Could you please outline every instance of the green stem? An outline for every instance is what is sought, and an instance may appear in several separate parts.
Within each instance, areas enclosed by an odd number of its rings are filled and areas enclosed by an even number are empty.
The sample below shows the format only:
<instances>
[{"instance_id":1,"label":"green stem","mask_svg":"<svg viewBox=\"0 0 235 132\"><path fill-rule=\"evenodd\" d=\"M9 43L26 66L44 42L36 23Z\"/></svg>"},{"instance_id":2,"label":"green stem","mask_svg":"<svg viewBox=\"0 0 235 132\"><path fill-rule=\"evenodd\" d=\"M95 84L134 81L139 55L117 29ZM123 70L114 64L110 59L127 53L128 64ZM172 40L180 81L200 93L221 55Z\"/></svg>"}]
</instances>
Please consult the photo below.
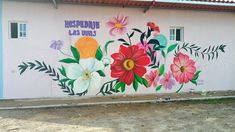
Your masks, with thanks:
<instances>
[{"instance_id":1,"label":"green stem","mask_svg":"<svg viewBox=\"0 0 235 132\"><path fill-rule=\"evenodd\" d=\"M60 53L61 53L66 56L72 57L72 56L67 54L60 50L59 49Z\"/></svg>"},{"instance_id":2,"label":"green stem","mask_svg":"<svg viewBox=\"0 0 235 132\"><path fill-rule=\"evenodd\" d=\"M177 93L181 92L180 91L183 87L184 83L182 83L182 84L178 90L175 92Z\"/></svg>"},{"instance_id":3,"label":"green stem","mask_svg":"<svg viewBox=\"0 0 235 132\"><path fill-rule=\"evenodd\" d=\"M129 41L131 47L132 43L128 33L127 34Z\"/></svg>"}]
</instances>

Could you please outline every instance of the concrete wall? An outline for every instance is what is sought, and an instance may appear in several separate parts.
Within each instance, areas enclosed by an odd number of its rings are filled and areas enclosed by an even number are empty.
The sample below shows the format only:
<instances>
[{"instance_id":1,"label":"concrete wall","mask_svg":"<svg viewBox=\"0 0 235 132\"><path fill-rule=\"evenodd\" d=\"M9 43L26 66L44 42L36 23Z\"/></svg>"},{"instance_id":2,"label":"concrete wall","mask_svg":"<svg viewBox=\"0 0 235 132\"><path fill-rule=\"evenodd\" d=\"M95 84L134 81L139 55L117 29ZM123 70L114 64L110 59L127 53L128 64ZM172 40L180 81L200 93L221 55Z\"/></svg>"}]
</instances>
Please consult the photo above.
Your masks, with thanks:
<instances>
[{"instance_id":1,"label":"concrete wall","mask_svg":"<svg viewBox=\"0 0 235 132\"><path fill-rule=\"evenodd\" d=\"M64 24L64 20L77 20L100 21L100 28L95 30L96 32L95 40L103 47L106 42L110 40L115 40L114 44L110 44L108 58L112 54L117 52L121 43L116 40L119 38L126 38L125 34L113 36L109 35L109 29L104 25L109 19L118 15L129 16L129 22L127 26L127 32L130 33L132 28L137 28L144 31L147 29L146 22L157 22L161 30L161 34L164 34L169 40L169 30L170 26L180 26L184 27L184 41L191 44L196 44L204 48L210 45L217 45L224 44L228 46L225 49L225 53L220 52L217 60L208 61L195 57L188 52L184 53L190 56L190 58L196 62L195 67L202 71L199 76L197 86L191 83L185 84L181 92L187 92L192 88L198 91L205 89L210 91L223 90L235 90L234 84L235 78L235 51L235 36L235 13L231 12L200 11L188 10L152 9L144 14L142 8L125 8L115 7L93 6L76 5L66 4L59 4L56 10L51 3L39 3L3 1L3 70L4 83L3 90L3 98L7 99L12 98L24 98L69 96L68 94L62 91L55 81L47 74L33 70L26 70L21 76L18 66L24 62L32 62L35 60L43 61L56 69L62 65L66 67L70 66L57 61L67 58L55 50L49 47L52 40L62 40L64 43L63 51L71 55L70 45L74 45L81 36L68 36L68 30ZM9 39L9 21L26 21L28 24L28 39ZM136 93L131 85L126 88L124 94L137 94L156 93L155 87L146 88L140 85ZM110 66L103 69L107 76L103 78L100 86L104 83L113 79L110 75ZM177 83L172 89L168 90L162 87L157 93L163 93L174 92L178 90L181 85ZM173 53L170 53L166 61L165 70L170 72L170 66L173 62ZM139 43L139 34L136 32L131 42ZM95 96L99 89L95 90L90 90L86 96ZM168 40L168 46L174 42ZM148 68L147 74L151 70ZM158 56L161 56L159 51Z\"/></svg>"}]
</instances>

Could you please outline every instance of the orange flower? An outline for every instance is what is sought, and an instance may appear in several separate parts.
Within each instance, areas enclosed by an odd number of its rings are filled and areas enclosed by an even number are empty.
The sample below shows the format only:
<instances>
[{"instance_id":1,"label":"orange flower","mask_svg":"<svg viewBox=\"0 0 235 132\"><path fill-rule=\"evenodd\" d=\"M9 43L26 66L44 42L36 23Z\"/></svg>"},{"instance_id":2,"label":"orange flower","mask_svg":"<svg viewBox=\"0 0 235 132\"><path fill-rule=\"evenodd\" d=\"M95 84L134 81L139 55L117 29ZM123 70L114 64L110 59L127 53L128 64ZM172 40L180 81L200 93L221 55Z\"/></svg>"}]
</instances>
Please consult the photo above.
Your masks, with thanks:
<instances>
[{"instance_id":1,"label":"orange flower","mask_svg":"<svg viewBox=\"0 0 235 132\"><path fill-rule=\"evenodd\" d=\"M95 58L96 52L99 46L98 43L94 38L90 37L81 37L75 44L75 46L80 54L80 58L88 58L90 57Z\"/></svg>"}]
</instances>

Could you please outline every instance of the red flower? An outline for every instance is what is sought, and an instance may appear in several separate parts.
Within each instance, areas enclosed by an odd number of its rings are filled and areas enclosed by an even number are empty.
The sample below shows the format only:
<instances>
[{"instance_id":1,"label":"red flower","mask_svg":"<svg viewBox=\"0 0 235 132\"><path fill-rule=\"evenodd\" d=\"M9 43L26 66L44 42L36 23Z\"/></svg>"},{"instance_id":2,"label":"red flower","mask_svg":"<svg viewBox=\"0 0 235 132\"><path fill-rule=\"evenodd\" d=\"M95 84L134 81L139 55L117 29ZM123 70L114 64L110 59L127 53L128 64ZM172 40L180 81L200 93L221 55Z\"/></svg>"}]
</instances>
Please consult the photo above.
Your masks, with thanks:
<instances>
[{"instance_id":1,"label":"red flower","mask_svg":"<svg viewBox=\"0 0 235 132\"><path fill-rule=\"evenodd\" d=\"M150 62L150 61L149 57L145 53L143 49L141 49L136 45L131 46L127 47L121 45L119 51L119 53L115 53L110 56L114 59L114 61L111 65L111 77L118 78L119 78L119 81L128 84L126 85L130 85L133 82L135 74L141 77L146 73L146 69L145 66L147 66Z\"/></svg>"},{"instance_id":2,"label":"red flower","mask_svg":"<svg viewBox=\"0 0 235 132\"><path fill-rule=\"evenodd\" d=\"M158 25L157 25L153 22L148 22L147 25L148 26L154 31L159 33L160 31L160 29Z\"/></svg>"}]
</instances>

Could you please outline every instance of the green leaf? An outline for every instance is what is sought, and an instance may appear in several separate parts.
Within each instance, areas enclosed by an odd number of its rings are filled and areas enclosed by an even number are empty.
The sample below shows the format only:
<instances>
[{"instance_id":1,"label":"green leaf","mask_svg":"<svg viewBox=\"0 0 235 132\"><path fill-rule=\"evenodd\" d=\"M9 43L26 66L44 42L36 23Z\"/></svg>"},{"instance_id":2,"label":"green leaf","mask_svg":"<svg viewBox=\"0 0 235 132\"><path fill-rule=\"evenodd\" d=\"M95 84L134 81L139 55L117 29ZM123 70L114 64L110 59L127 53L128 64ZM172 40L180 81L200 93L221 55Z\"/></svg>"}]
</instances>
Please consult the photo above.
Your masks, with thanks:
<instances>
[{"instance_id":1,"label":"green leaf","mask_svg":"<svg viewBox=\"0 0 235 132\"><path fill-rule=\"evenodd\" d=\"M58 62L69 63L78 63L79 65L79 62L78 61L71 58L65 58L67 59L63 59Z\"/></svg>"},{"instance_id":2,"label":"green leaf","mask_svg":"<svg viewBox=\"0 0 235 132\"><path fill-rule=\"evenodd\" d=\"M97 72L101 77L105 77L105 73L101 70L98 70Z\"/></svg>"},{"instance_id":3,"label":"green leaf","mask_svg":"<svg viewBox=\"0 0 235 132\"><path fill-rule=\"evenodd\" d=\"M156 39L150 39L148 43L148 44L159 45L160 45L159 41Z\"/></svg>"},{"instance_id":4,"label":"green leaf","mask_svg":"<svg viewBox=\"0 0 235 132\"><path fill-rule=\"evenodd\" d=\"M201 71L197 71L195 74L193 79L191 80L197 80Z\"/></svg>"},{"instance_id":5,"label":"green leaf","mask_svg":"<svg viewBox=\"0 0 235 132\"><path fill-rule=\"evenodd\" d=\"M66 78L65 79L61 79L60 82L65 82L71 79Z\"/></svg>"},{"instance_id":6,"label":"green leaf","mask_svg":"<svg viewBox=\"0 0 235 132\"><path fill-rule=\"evenodd\" d=\"M197 80L201 71L197 71L194 76L192 80L190 80L190 82L196 85L197 85Z\"/></svg>"},{"instance_id":7,"label":"green leaf","mask_svg":"<svg viewBox=\"0 0 235 132\"><path fill-rule=\"evenodd\" d=\"M149 38L151 34L151 28L148 27L147 36L145 37Z\"/></svg>"},{"instance_id":8,"label":"green leaf","mask_svg":"<svg viewBox=\"0 0 235 132\"><path fill-rule=\"evenodd\" d=\"M107 52L109 44L113 43L114 41L115 40L111 40L107 42L106 41L105 47L105 51L107 54L108 50Z\"/></svg>"},{"instance_id":9,"label":"green leaf","mask_svg":"<svg viewBox=\"0 0 235 132\"><path fill-rule=\"evenodd\" d=\"M138 82L135 78L133 82L133 87L136 92L138 89Z\"/></svg>"},{"instance_id":10,"label":"green leaf","mask_svg":"<svg viewBox=\"0 0 235 132\"><path fill-rule=\"evenodd\" d=\"M197 85L197 81L195 80L190 80L190 82L196 85Z\"/></svg>"},{"instance_id":11,"label":"green leaf","mask_svg":"<svg viewBox=\"0 0 235 132\"><path fill-rule=\"evenodd\" d=\"M75 47L71 46L70 48L75 59L79 62L80 58L80 54L79 53Z\"/></svg>"},{"instance_id":12,"label":"green leaf","mask_svg":"<svg viewBox=\"0 0 235 132\"><path fill-rule=\"evenodd\" d=\"M156 92L157 92L161 89L162 85L160 85L156 87Z\"/></svg>"},{"instance_id":13,"label":"green leaf","mask_svg":"<svg viewBox=\"0 0 235 132\"><path fill-rule=\"evenodd\" d=\"M174 43L176 44L172 44L172 45L168 47L167 52L168 53L174 50L178 44L179 43Z\"/></svg>"},{"instance_id":14,"label":"green leaf","mask_svg":"<svg viewBox=\"0 0 235 132\"><path fill-rule=\"evenodd\" d=\"M121 91L124 92L125 90L126 84L122 82L118 82L115 86L115 89L114 87L115 91L118 91L121 87Z\"/></svg>"},{"instance_id":15,"label":"green leaf","mask_svg":"<svg viewBox=\"0 0 235 132\"><path fill-rule=\"evenodd\" d=\"M165 58L166 56L165 52L162 50L161 52L163 57Z\"/></svg>"},{"instance_id":16,"label":"green leaf","mask_svg":"<svg viewBox=\"0 0 235 132\"><path fill-rule=\"evenodd\" d=\"M69 87L70 85L73 90L74 85L74 81L76 80L70 80L68 83Z\"/></svg>"},{"instance_id":17,"label":"green leaf","mask_svg":"<svg viewBox=\"0 0 235 132\"><path fill-rule=\"evenodd\" d=\"M141 84L143 84L142 78L135 74L135 79Z\"/></svg>"},{"instance_id":18,"label":"green leaf","mask_svg":"<svg viewBox=\"0 0 235 132\"><path fill-rule=\"evenodd\" d=\"M147 88L148 86L148 81L144 78L142 78L142 81L145 87Z\"/></svg>"},{"instance_id":19,"label":"green leaf","mask_svg":"<svg viewBox=\"0 0 235 132\"><path fill-rule=\"evenodd\" d=\"M134 30L129 36L128 34L129 38L133 37L134 33Z\"/></svg>"},{"instance_id":20,"label":"green leaf","mask_svg":"<svg viewBox=\"0 0 235 132\"><path fill-rule=\"evenodd\" d=\"M102 50L101 50L100 46L99 46L96 52L96 58L97 60L101 60L103 56Z\"/></svg>"},{"instance_id":21,"label":"green leaf","mask_svg":"<svg viewBox=\"0 0 235 132\"><path fill-rule=\"evenodd\" d=\"M165 70L164 64L162 64L159 69L159 76L163 75L164 74L164 70Z\"/></svg>"},{"instance_id":22,"label":"green leaf","mask_svg":"<svg viewBox=\"0 0 235 132\"><path fill-rule=\"evenodd\" d=\"M126 87L126 84L124 83L122 83L121 87L121 91L124 92Z\"/></svg>"},{"instance_id":23,"label":"green leaf","mask_svg":"<svg viewBox=\"0 0 235 132\"><path fill-rule=\"evenodd\" d=\"M138 29L135 28L131 29L137 32L142 33L142 31Z\"/></svg>"},{"instance_id":24,"label":"green leaf","mask_svg":"<svg viewBox=\"0 0 235 132\"><path fill-rule=\"evenodd\" d=\"M140 42L144 45L145 32L141 34L140 38Z\"/></svg>"},{"instance_id":25,"label":"green leaf","mask_svg":"<svg viewBox=\"0 0 235 132\"><path fill-rule=\"evenodd\" d=\"M126 40L125 40L121 38L117 40L125 43L127 43Z\"/></svg>"},{"instance_id":26,"label":"green leaf","mask_svg":"<svg viewBox=\"0 0 235 132\"><path fill-rule=\"evenodd\" d=\"M58 68L60 72L63 76L67 77L65 68L62 66L62 68Z\"/></svg>"},{"instance_id":27,"label":"green leaf","mask_svg":"<svg viewBox=\"0 0 235 132\"><path fill-rule=\"evenodd\" d=\"M114 86L115 91L119 91L117 90L120 89L121 87L121 82L118 82L115 86L115 88Z\"/></svg>"}]
</instances>

